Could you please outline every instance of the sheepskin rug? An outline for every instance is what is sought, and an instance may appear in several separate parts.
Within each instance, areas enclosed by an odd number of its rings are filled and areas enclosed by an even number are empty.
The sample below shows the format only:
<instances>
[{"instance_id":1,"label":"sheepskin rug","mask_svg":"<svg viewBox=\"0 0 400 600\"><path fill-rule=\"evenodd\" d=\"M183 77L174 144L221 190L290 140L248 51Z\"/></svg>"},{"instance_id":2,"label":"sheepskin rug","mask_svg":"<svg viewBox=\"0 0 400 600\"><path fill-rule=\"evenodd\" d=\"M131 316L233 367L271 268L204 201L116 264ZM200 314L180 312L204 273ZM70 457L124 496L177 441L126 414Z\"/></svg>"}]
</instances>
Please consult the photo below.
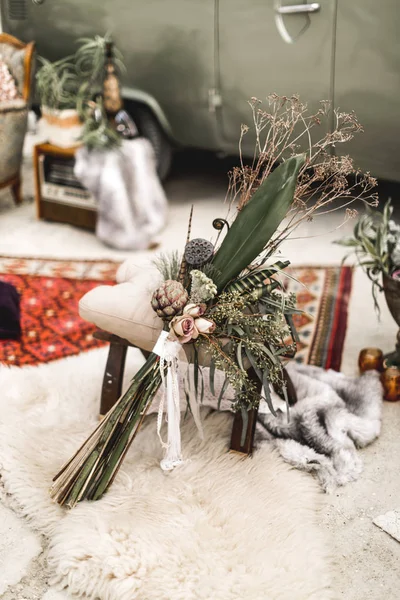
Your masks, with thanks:
<instances>
[{"instance_id":1,"label":"sheepskin rug","mask_svg":"<svg viewBox=\"0 0 400 600\"><path fill-rule=\"evenodd\" d=\"M188 460L174 472L166 473L158 467L162 452L156 432L156 415L150 415L146 420L109 492L97 503L82 502L70 512L51 502L48 491L52 477L97 424L99 395L106 355L105 348L38 367L0 369L0 463L2 483L14 512L27 518L30 526L45 535L52 586L82 597L105 600L326 600L334 598L330 587L331 567L327 534L316 525L317 513L323 505L324 498L315 480L285 463L268 442L261 443L251 458L228 452L232 414L202 408L204 439L200 438L191 418L186 419L182 428L183 449ZM131 350L126 379L131 377L140 360L136 350Z\"/></svg>"}]
</instances>

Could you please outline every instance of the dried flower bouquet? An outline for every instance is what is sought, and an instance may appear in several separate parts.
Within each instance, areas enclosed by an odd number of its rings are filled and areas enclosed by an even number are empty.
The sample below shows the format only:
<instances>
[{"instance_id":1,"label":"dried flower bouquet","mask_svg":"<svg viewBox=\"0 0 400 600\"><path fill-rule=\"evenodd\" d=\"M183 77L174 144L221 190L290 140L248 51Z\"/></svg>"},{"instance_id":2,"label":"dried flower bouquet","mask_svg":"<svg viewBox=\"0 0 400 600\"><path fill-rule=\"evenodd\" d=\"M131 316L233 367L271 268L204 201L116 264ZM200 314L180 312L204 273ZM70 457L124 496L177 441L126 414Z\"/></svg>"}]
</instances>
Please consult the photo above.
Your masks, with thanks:
<instances>
[{"instance_id":1,"label":"dried flower bouquet","mask_svg":"<svg viewBox=\"0 0 400 600\"><path fill-rule=\"evenodd\" d=\"M160 257L157 265L165 281L154 292L151 305L164 323L164 330L152 353L135 376L129 388L98 426L90 437L54 479L51 495L59 503L71 507L83 499L95 500L101 497L113 480L130 445L133 440L158 389L162 384L167 396L168 438L163 468L170 469L181 462L177 368L179 348L186 347L194 365L194 385L200 401L204 390L202 367L205 357L209 365L210 389L214 394L214 378L216 369L224 371L225 381L220 394L219 403L229 384L236 390L232 409L242 413L245 431L248 411L258 405L260 397L256 384L248 377L247 369L250 365L261 382L270 410L274 411L269 392L270 384L278 385L287 398L281 359L295 354L297 336L291 319L295 309L295 298L286 294L280 278L288 264L274 258L280 245L304 219L350 204L360 198L375 205L374 179L357 171L351 184L347 177L354 169L349 157L338 158L331 153L335 145L349 140L361 128L353 115L329 111L325 102L317 114L310 115L297 97L284 98L274 95L268 98L269 110L262 109L256 99L250 101L257 142L252 166L242 163L230 173L229 206L238 208L233 218L214 220L214 227L220 231L215 245L204 239L190 240L190 217L188 238L181 261L176 253L169 257ZM310 132L333 114L335 127L313 144ZM302 140L307 140L307 153L298 154ZM227 232L222 242L217 243L226 223ZM158 422L159 436L162 417L162 402ZM242 139L248 128L242 127ZM347 211L346 218L354 214Z\"/></svg>"}]
</instances>

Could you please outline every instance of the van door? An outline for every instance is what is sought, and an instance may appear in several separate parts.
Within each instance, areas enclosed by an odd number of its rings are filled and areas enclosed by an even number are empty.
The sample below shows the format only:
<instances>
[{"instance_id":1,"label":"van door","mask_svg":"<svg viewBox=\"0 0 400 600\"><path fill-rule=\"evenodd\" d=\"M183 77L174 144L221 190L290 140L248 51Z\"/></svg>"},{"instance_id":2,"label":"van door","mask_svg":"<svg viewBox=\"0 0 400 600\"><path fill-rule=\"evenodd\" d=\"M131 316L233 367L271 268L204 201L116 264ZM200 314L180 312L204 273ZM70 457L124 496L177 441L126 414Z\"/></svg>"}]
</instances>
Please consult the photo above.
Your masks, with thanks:
<instances>
[{"instance_id":1,"label":"van door","mask_svg":"<svg viewBox=\"0 0 400 600\"><path fill-rule=\"evenodd\" d=\"M273 92L288 96L299 94L302 101L307 102L311 110L318 110L319 100L332 100L336 0L321 0L317 3L287 0L219 0L219 88L221 104L221 130L226 150L236 152L241 123L251 125L251 112L247 102L252 96L262 100ZM253 147L247 149L252 153Z\"/></svg>"},{"instance_id":2,"label":"van door","mask_svg":"<svg viewBox=\"0 0 400 600\"><path fill-rule=\"evenodd\" d=\"M335 92L335 105L342 110L347 111L354 110L364 130L363 134L357 136L342 148L336 150L351 154L354 158L357 166L379 177L400 181L400 143L399 128L400 106L400 84L399 5L398 0L387 0L382 4L373 0L340 0L338 7Z\"/></svg>"}]
</instances>

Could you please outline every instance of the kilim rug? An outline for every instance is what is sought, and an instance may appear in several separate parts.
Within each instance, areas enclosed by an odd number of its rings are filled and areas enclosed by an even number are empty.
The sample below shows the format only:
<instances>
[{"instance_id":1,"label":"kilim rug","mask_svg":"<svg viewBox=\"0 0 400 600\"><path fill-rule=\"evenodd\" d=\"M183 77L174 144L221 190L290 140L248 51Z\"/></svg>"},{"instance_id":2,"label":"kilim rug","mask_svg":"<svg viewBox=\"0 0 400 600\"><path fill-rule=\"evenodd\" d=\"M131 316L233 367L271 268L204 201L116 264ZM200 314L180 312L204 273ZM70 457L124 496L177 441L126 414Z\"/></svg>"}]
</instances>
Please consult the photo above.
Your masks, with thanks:
<instances>
[{"instance_id":1,"label":"kilim rug","mask_svg":"<svg viewBox=\"0 0 400 600\"><path fill-rule=\"evenodd\" d=\"M101 284L113 284L118 263L110 261L56 260L28 258L0 257L0 279L14 285L21 295L22 337L20 341L0 341L0 361L9 365L33 365L62 358L98 347L105 343L93 338L94 327L79 317L78 310L79 299L92 288ZM297 281L289 279L288 290L296 293L298 306L304 313L295 316L295 323L300 339L296 361L340 370L340 366L347 323L347 312L352 280L352 269L348 267L297 267L292 269L291 274Z\"/></svg>"},{"instance_id":2,"label":"kilim rug","mask_svg":"<svg viewBox=\"0 0 400 600\"><path fill-rule=\"evenodd\" d=\"M349 267L303 267L293 269L291 274L297 281L289 280L288 291L296 293L297 299L297 307L304 312L298 315L294 315L294 322L299 335L300 341L297 345L296 361L303 363L329 368L340 371L343 349L347 327L348 309L352 285L353 268Z\"/></svg>"},{"instance_id":3,"label":"kilim rug","mask_svg":"<svg viewBox=\"0 0 400 600\"><path fill-rule=\"evenodd\" d=\"M108 261L88 261L54 260L31 258L0 257L0 280L14 284L21 296L21 317L22 335L21 340L0 340L0 361L9 365L34 365L39 363L48 362L102 346L105 343L93 338L94 327L79 317L78 310L79 299L88 291L101 284L112 284L115 280L115 273L120 263Z\"/></svg>"}]
</instances>

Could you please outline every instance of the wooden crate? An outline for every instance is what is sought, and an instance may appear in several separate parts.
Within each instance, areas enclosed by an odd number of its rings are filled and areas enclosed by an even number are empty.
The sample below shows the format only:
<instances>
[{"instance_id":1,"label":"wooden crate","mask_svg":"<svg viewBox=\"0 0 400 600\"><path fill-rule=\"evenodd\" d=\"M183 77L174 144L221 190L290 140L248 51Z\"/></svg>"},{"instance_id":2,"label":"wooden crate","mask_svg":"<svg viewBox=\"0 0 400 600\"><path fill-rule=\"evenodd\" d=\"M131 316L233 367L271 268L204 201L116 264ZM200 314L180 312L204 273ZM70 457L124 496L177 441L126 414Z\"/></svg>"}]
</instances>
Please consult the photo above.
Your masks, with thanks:
<instances>
[{"instance_id":1,"label":"wooden crate","mask_svg":"<svg viewBox=\"0 0 400 600\"><path fill-rule=\"evenodd\" d=\"M76 188L75 195L72 187L62 183L55 184L47 182L44 167L46 157L56 158L61 165L64 160L67 168L74 159L76 148L61 148L47 143L35 145L33 153L36 195L35 193L37 218L70 224L91 230L95 230L97 217L97 208L93 198L86 200L82 196L89 196L87 190Z\"/></svg>"}]
</instances>

